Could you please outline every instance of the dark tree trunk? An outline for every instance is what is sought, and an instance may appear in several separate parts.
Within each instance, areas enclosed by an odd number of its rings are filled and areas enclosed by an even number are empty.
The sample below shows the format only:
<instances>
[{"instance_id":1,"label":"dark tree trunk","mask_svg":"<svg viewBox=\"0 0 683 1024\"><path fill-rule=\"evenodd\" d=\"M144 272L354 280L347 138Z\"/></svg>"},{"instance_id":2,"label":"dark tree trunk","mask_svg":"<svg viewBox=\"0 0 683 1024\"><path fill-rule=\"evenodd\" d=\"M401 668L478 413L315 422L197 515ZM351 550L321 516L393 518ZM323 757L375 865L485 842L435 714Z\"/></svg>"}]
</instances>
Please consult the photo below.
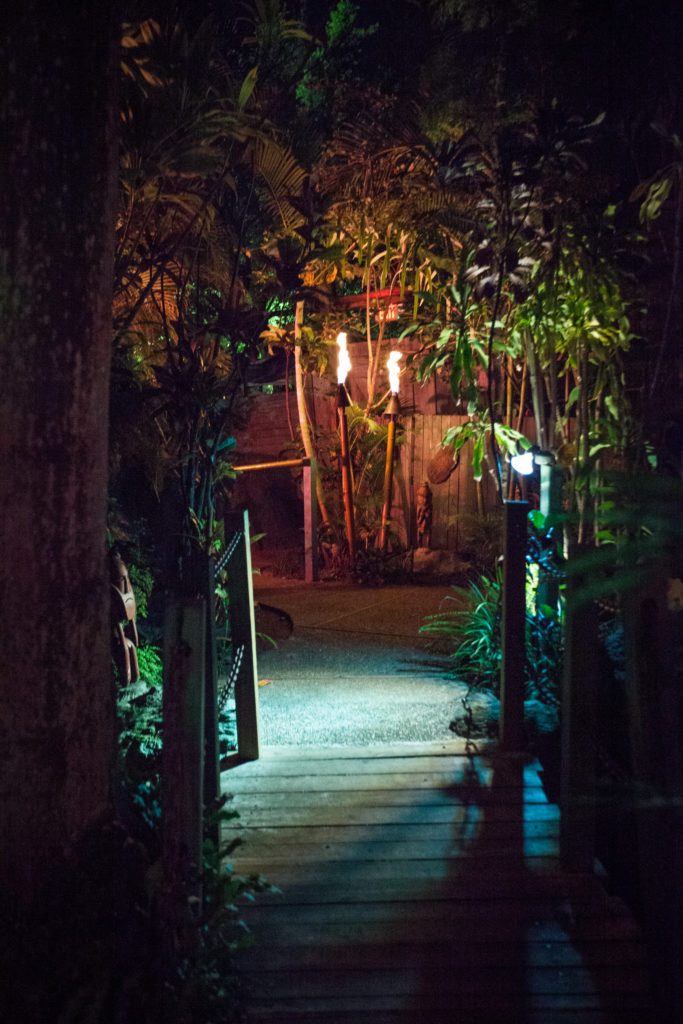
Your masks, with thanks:
<instances>
[{"instance_id":1,"label":"dark tree trunk","mask_svg":"<svg viewBox=\"0 0 683 1024\"><path fill-rule=\"evenodd\" d=\"M59 857L108 803L114 732L110 661L108 586L105 564L109 369L111 340L111 293L114 220L119 25L113 4L82 1L64 5L25 0L8 6L0 19L0 63L4 80L0 93L0 558L0 893L14 914L27 914Z\"/></svg>"}]
</instances>

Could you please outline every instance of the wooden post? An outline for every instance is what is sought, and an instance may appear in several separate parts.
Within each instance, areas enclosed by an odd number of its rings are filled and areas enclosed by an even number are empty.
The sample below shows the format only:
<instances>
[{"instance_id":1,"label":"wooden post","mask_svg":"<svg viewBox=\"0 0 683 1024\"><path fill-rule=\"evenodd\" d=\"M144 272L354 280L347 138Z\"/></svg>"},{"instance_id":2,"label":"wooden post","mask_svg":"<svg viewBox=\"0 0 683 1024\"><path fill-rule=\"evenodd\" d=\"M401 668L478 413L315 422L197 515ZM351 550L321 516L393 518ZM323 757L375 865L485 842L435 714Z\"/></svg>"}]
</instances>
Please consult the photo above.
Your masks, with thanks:
<instances>
[{"instance_id":1,"label":"wooden post","mask_svg":"<svg viewBox=\"0 0 683 1024\"><path fill-rule=\"evenodd\" d=\"M528 502L504 501L504 518L505 522L504 545L502 619L501 706L501 747L507 751L520 751L524 744L525 607L527 519Z\"/></svg>"},{"instance_id":2,"label":"wooden post","mask_svg":"<svg viewBox=\"0 0 683 1024\"><path fill-rule=\"evenodd\" d=\"M181 929L189 914L188 896L200 896L200 875L202 867L204 735L204 679L206 624L205 602L199 598L171 602L165 613L164 630L163 736L162 759L162 815L165 915L175 921L175 927Z\"/></svg>"},{"instance_id":3,"label":"wooden post","mask_svg":"<svg viewBox=\"0 0 683 1024\"><path fill-rule=\"evenodd\" d=\"M563 865L567 870L578 872L593 872L595 856L596 742L597 674L597 626L594 606L588 602L575 606L569 591L565 615L565 647L561 719L562 723L560 797L561 818L560 827L560 854ZM571 585L574 589L579 585L577 581Z\"/></svg>"},{"instance_id":4,"label":"wooden post","mask_svg":"<svg viewBox=\"0 0 683 1024\"><path fill-rule=\"evenodd\" d=\"M309 583L318 581L318 551L317 530L316 465L309 459L304 459L302 463L303 467L303 478L302 482L304 511L305 581Z\"/></svg>"},{"instance_id":5,"label":"wooden post","mask_svg":"<svg viewBox=\"0 0 683 1024\"><path fill-rule=\"evenodd\" d=\"M218 675L216 641L216 616L215 569L213 559L203 552L200 556L206 606L205 694L205 726L204 799L206 806L217 800L220 795L219 743L218 714ZM218 841L218 831L214 829L213 841Z\"/></svg>"},{"instance_id":6,"label":"wooden post","mask_svg":"<svg viewBox=\"0 0 683 1024\"><path fill-rule=\"evenodd\" d=\"M256 658L255 624L249 519L248 510L230 512L224 517L225 527L226 549L232 549L227 571L228 612L235 679L235 696L238 754L239 760L257 760L259 755L258 682Z\"/></svg>"},{"instance_id":7,"label":"wooden post","mask_svg":"<svg viewBox=\"0 0 683 1024\"><path fill-rule=\"evenodd\" d=\"M680 694L679 664L682 644L680 630L681 611L667 608L668 573L660 570L638 588L623 596L623 612L626 664L625 681L629 723L634 821L639 893L643 909L643 922L659 997L658 1020L681 1021L683 1010L683 979L680 968L683 955L683 930L680 923L683 910L683 816L680 811L683 801L683 701Z\"/></svg>"},{"instance_id":8,"label":"wooden post","mask_svg":"<svg viewBox=\"0 0 683 1024\"><path fill-rule=\"evenodd\" d=\"M206 608L205 621L206 626L204 672L204 725L203 792L205 804L211 803L218 798L220 791L218 716L218 683L215 608L215 568L213 559L204 551L196 550L185 560L183 585L186 596L202 599Z\"/></svg>"}]
</instances>

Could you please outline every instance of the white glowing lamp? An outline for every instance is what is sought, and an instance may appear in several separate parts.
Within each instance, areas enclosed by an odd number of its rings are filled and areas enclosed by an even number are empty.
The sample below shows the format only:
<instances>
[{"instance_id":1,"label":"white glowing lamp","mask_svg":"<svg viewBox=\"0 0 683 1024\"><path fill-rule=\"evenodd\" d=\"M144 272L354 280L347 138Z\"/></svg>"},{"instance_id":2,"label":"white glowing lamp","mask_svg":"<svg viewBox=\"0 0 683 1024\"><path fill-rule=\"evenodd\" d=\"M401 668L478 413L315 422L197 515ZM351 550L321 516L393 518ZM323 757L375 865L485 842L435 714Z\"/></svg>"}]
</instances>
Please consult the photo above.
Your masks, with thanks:
<instances>
[{"instance_id":1,"label":"white glowing lamp","mask_svg":"<svg viewBox=\"0 0 683 1024\"><path fill-rule=\"evenodd\" d=\"M399 372L398 361L402 358L402 353L395 350L391 352L387 361L388 374L389 374L390 389L393 394L398 394L399 390Z\"/></svg>"},{"instance_id":2,"label":"white glowing lamp","mask_svg":"<svg viewBox=\"0 0 683 1024\"><path fill-rule=\"evenodd\" d=\"M337 343L339 350L338 357L337 380L338 385L344 385L347 375L351 369L351 363L347 345L347 336L345 332L340 332L337 336Z\"/></svg>"},{"instance_id":3,"label":"white glowing lamp","mask_svg":"<svg viewBox=\"0 0 683 1024\"><path fill-rule=\"evenodd\" d=\"M525 451L523 453L511 456L510 461L513 470L523 476L532 474L534 469L534 455L532 451Z\"/></svg>"}]
</instances>

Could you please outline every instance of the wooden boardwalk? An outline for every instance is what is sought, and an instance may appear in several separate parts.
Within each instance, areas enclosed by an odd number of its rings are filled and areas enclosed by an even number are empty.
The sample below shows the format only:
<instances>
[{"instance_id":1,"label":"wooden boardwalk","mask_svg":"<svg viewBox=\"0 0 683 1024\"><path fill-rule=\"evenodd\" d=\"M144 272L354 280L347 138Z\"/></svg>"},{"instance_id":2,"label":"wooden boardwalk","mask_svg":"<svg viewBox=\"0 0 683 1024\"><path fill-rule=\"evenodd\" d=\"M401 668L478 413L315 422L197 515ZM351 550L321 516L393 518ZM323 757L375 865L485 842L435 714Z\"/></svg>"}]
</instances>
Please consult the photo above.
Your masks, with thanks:
<instances>
[{"instance_id":1,"label":"wooden boardwalk","mask_svg":"<svg viewBox=\"0 0 683 1024\"><path fill-rule=\"evenodd\" d=\"M596 877L561 873L558 861L558 808L547 801L535 766L498 755L491 749L467 758L462 741L427 745L406 744L368 748L266 748L261 759L225 772L222 783L240 817L225 832L245 840L232 857L236 873L262 873L281 892L258 896L254 904L243 907L243 918L255 937L255 945L237 960L250 991L250 1024L269 1022L327 1024L641 1024L651 1019L645 951L635 924L620 901L609 898Z\"/></svg>"}]
</instances>

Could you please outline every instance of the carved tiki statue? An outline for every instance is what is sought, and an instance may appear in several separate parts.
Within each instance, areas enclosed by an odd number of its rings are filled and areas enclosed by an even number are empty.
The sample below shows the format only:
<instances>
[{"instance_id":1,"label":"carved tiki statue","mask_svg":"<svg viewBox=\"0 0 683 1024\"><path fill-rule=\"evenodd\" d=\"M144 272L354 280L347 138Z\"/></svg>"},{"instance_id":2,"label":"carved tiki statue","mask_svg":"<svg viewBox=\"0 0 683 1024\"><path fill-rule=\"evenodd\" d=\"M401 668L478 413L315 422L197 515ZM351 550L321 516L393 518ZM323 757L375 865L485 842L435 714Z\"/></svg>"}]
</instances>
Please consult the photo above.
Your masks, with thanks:
<instances>
[{"instance_id":1,"label":"carved tiki statue","mask_svg":"<svg viewBox=\"0 0 683 1024\"><path fill-rule=\"evenodd\" d=\"M424 481L417 493L416 523L417 525L417 547L430 547L431 540L432 518L432 493L427 481Z\"/></svg>"},{"instance_id":2,"label":"carved tiki statue","mask_svg":"<svg viewBox=\"0 0 683 1024\"><path fill-rule=\"evenodd\" d=\"M135 621L136 609L135 598L126 567L119 554L115 552L110 555L111 605L111 618L113 633L113 656L120 674L120 678L124 685L137 682L139 678L138 657L137 658L138 633Z\"/></svg>"}]
</instances>

